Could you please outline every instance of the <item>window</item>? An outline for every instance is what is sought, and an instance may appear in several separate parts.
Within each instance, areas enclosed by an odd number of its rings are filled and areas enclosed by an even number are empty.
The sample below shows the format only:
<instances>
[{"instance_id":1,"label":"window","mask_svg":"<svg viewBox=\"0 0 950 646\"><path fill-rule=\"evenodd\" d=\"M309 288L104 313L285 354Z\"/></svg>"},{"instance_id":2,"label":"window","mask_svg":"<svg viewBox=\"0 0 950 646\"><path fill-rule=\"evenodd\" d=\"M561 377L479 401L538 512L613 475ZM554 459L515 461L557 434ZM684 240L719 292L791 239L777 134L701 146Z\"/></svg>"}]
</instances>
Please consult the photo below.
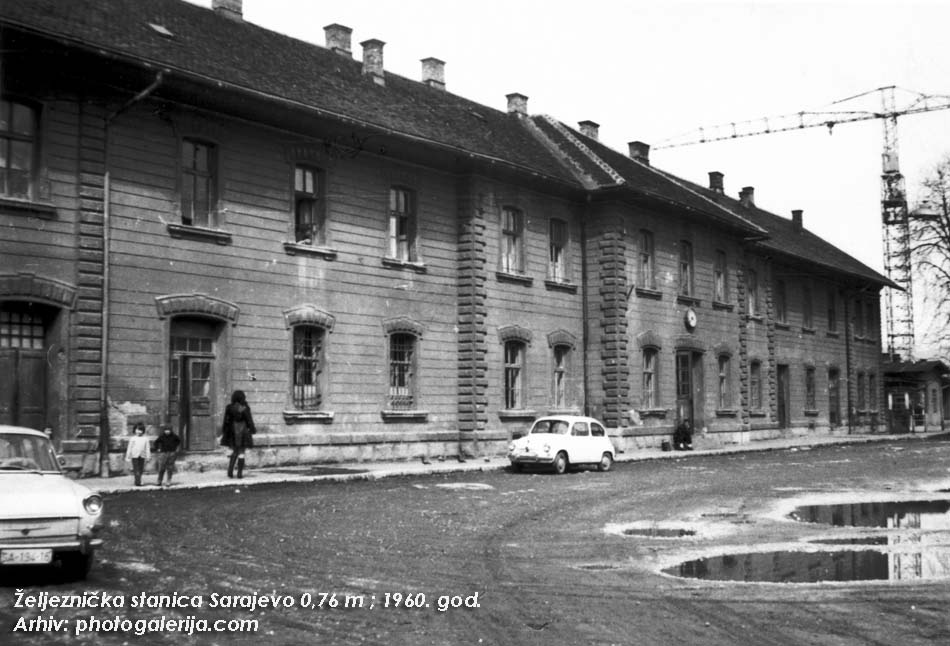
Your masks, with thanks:
<instances>
[{"instance_id":1,"label":"window","mask_svg":"<svg viewBox=\"0 0 950 646\"><path fill-rule=\"evenodd\" d=\"M868 406L870 410L878 410L878 399L879 395L877 391L877 381L876 374L872 372L868 374Z\"/></svg>"},{"instance_id":2,"label":"window","mask_svg":"<svg viewBox=\"0 0 950 646\"><path fill-rule=\"evenodd\" d=\"M405 262L417 262L418 258L415 239L416 229L415 201L413 192L404 188L394 187L390 189L389 210L388 253L390 258Z\"/></svg>"},{"instance_id":3,"label":"window","mask_svg":"<svg viewBox=\"0 0 950 646\"><path fill-rule=\"evenodd\" d=\"M502 246L501 271L512 274L519 274L524 273L523 252L523 214L517 209L506 207L502 211Z\"/></svg>"},{"instance_id":4,"label":"window","mask_svg":"<svg viewBox=\"0 0 950 646\"><path fill-rule=\"evenodd\" d=\"M809 411L817 410L816 397L815 368L810 366L805 368L805 409Z\"/></svg>"},{"instance_id":5,"label":"window","mask_svg":"<svg viewBox=\"0 0 950 646\"><path fill-rule=\"evenodd\" d=\"M295 410L319 410L323 403L323 379L325 330L319 327L307 325L298 325L293 328L293 365L292 402Z\"/></svg>"},{"instance_id":6,"label":"window","mask_svg":"<svg viewBox=\"0 0 950 646\"><path fill-rule=\"evenodd\" d=\"M758 316L758 279L756 271L752 269L747 269L746 274L747 288L746 301L748 316Z\"/></svg>"},{"instance_id":7,"label":"window","mask_svg":"<svg viewBox=\"0 0 950 646\"><path fill-rule=\"evenodd\" d=\"M732 407L732 400L730 375L731 357L725 353L718 356L718 408L722 410L728 409Z\"/></svg>"},{"instance_id":8,"label":"window","mask_svg":"<svg viewBox=\"0 0 950 646\"><path fill-rule=\"evenodd\" d=\"M862 372L858 372L856 378L857 400L857 406L858 410L865 410L866 408L865 374Z\"/></svg>"},{"instance_id":9,"label":"window","mask_svg":"<svg viewBox=\"0 0 950 646\"><path fill-rule=\"evenodd\" d=\"M758 361L753 361L750 365L749 396L751 410L762 410L762 394L761 371L761 363Z\"/></svg>"},{"instance_id":10,"label":"window","mask_svg":"<svg viewBox=\"0 0 950 646\"><path fill-rule=\"evenodd\" d=\"M641 288L650 289L655 289L654 258L654 241L652 232L645 230L641 230L639 241L639 255L637 281L637 286Z\"/></svg>"},{"instance_id":11,"label":"window","mask_svg":"<svg viewBox=\"0 0 950 646\"><path fill-rule=\"evenodd\" d=\"M827 293L827 328L828 332L837 332L837 310L836 293L834 288L828 288Z\"/></svg>"},{"instance_id":12,"label":"window","mask_svg":"<svg viewBox=\"0 0 950 646\"><path fill-rule=\"evenodd\" d=\"M322 196L323 192L323 183L322 174L316 169L297 165L294 171L294 218L295 242L303 244L320 245L325 245L325 214Z\"/></svg>"},{"instance_id":13,"label":"window","mask_svg":"<svg viewBox=\"0 0 950 646\"><path fill-rule=\"evenodd\" d=\"M13 304L11 303L11 309L4 308L0 310L0 348L43 349L45 345L45 328L43 318L38 314L31 312L28 307L22 310L12 309Z\"/></svg>"},{"instance_id":14,"label":"window","mask_svg":"<svg viewBox=\"0 0 950 646\"><path fill-rule=\"evenodd\" d=\"M864 305L861 301L857 300L853 302L854 314L854 335L858 337L863 337L865 333L864 308Z\"/></svg>"},{"instance_id":15,"label":"window","mask_svg":"<svg viewBox=\"0 0 950 646\"><path fill-rule=\"evenodd\" d=\"M693 276L694 272L693 259L693 251L692 244L687 241L680 241L679 271L679 295L692 297L694 292L693 283Z\"/></svg>"},{"instance_id":16,"label":"window","mask_svg":"<svg viewBox=\"0 0 950 646\"><path fill-rule=\"evenodd\" d=\"M184 138L182 142L181 214L182 224L192 226L210 228L215 227L216 191L216 150L212 144Z\"/></svg>"},{"instance_id":17,"label":"window","mask_svg":"<svg viewBox=\"0 0 950 646\"><path fill-rule=\"evenodd\" d=\"M829 420L829 423L833 426L839 426L841 421L840 412L840 395L839 372L837 368L833 368L828 371Z\"/></svg>"},{"instance_id":18,"label":"window","mask_svg":"<svg viewBox=\"0 0 950 646\"><path fill-rule=\"evenodd\" d=\"M567 272L567 249L568 241L567 226L564 221L556 219L550 219L550 230L549 255L549 277L551 281L564 282L568 281Z\"/></svg>"},{"instance_id":19,"label":"window","mask_svg":"<svg viewBox=\"0 0 950 646\"><path fill-rule=\"evenodd\" d=\"M716 254L714 270L714 300L719 303L727 303L729 298L727 276L727 263L725 251L717 250Z\"/></svg>"},{"instance_id":20,"label":"window","mask_svg":"<svg viewBox=\"0 0 950 646\"><path fill-rule=\"evenodd\" d=\"M876 323L876 303L872 301L868 301L864 304L866 305L865 327L865 336L871 339L876 338L877 335L876 330L880 329Z\"/></svg>"},{"instance_id":21,"label":"window","mask_svg":"<svg viewBox=\"0 0 950 646\"><path fill-rule=\"evenodd\" d=\"M657 366L658 352L657 348L651 347L647 347L642 350L643 364L642 392L641 407L645 409L657 408L658 404L658 385Z\"/></svg>"},{"instance_id":22,"label":"window","mask_svg":"<svg viewBox=\"0 0 950 646\"><path fill-rule=\"evenodd\" d=\"M555 345L553 348L553 361L554 365L553 374L553 406L556 408L564 408L568 406L568 396L567 385L569 361L571 350L570 345Z\"/></svg>"},{"instance_id":23,"label":"window","mask_svg":"<svg viewBox=\"0 0 950 646\"><path fill-rule=\"evenodd\" d=\"M0 195L9 197L26 198L32 197L32 186L36 163L36 156L38 147L37 134L37 120L36 111L27 104L5 99L0 101Z\"/></svg>"},{"instance_id":24,"label":"window","mask_svg":"<svg viewBox=\"0 0 950 646\"><path fill-rule=\"evenodd\" d=\"M521 341L510 340L505 342L504 347L504 405L506 410L517 410L525 408L524 383L526 344Z\"/></svg>"},{"instance_id":25,"label":"window","mask_svg":"<svg viewBox=\"0 0 950 646\"><path fill-rule=\"evenodd\" d=\"M814 324L813 317L813 302L811 285L807 283L802 283L802 326L806 329L813 329Z\"/></svg>"},{"instance_id":26,"label":"window","mask_svg":"<svg viewBox=\"0 0 950 646\"><path fill-rule=\"evenodd\" d=\"M389 336L390 350L389 408L393 410L410 410L414 407L415 371L415 361L416 337L406 333L394 333Z\"/></svg>"},{"instance_id":27,"label":"window","mask_svg":"<svg viewBox=\"0 0 950 646\"><path fill-rule=\"evenodd\" d=\"M774 288L774 299L775 315L777 323L787 324L787 301L786 284L784 280L776 280Z\"/></svg>"}]
</instances>

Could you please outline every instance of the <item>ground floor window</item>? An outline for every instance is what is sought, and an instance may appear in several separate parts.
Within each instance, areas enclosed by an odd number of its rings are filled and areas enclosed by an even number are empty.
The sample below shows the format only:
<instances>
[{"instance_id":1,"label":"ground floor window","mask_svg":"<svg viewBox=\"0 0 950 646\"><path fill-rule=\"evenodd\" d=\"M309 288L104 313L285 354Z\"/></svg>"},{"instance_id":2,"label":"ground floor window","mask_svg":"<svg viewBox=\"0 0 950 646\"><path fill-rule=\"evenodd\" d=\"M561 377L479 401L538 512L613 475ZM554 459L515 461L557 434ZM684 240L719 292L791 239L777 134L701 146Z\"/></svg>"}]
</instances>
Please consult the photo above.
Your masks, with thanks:
<instances>
[{"instance_id":1,"label":"ground floor window","mask_svg":"<svg viewBox=\"0 0 950 646\"><path fill-rule=\"evenodd\" d=\"M506 410L516 410L524 408L525 399L524 390L524 381L526 344L516 340L511 340L504 343L504 405Z\"/></svg>"},{"instance_id":2,"label":"ground floor window","mask_svg":"<svg viewBox=\"0 0 950 646\"><path fill-rule=\"evenodd\" d=\"M395 333L390 336L389 366L390 370L389 391L389 408L395 410L408 410L413 408L415 401L414 395L416 339L413 335L405 333Z\"/></svg>"},{"instance_id":3,"label":"ground floor window","mask_svg":"<svg viewBox=\"0 0 950 646\"><path fill-rule=\"evenodd\" d=\"M299 325L294 327L293 338L293 391L292 395L293 405L296 410L319 410L323 402L322 382L325 333L324 329L310 325Z\"/></svg>"}]
</instances>

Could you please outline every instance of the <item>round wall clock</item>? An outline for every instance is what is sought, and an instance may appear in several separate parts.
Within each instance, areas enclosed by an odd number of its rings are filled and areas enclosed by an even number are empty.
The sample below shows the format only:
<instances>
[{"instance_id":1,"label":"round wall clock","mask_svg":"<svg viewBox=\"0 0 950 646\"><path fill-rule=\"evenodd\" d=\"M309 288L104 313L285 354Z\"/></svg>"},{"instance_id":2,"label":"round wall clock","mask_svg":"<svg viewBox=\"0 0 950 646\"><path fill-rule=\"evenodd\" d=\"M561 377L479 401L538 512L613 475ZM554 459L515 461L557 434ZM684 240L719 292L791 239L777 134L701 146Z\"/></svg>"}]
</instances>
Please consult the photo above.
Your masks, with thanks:
<instances>
[{"instance_id":1,"label":"round wall clock","mask_svg":"<svg viewBox=\"0 0 950 646\"><path fill-rule=\"evenodd\" d=\"M691 331L697 326L698 320L697 315L694 309L690 307L686 311L684 318L685 326Z\"/></svg>"}]
</instances>

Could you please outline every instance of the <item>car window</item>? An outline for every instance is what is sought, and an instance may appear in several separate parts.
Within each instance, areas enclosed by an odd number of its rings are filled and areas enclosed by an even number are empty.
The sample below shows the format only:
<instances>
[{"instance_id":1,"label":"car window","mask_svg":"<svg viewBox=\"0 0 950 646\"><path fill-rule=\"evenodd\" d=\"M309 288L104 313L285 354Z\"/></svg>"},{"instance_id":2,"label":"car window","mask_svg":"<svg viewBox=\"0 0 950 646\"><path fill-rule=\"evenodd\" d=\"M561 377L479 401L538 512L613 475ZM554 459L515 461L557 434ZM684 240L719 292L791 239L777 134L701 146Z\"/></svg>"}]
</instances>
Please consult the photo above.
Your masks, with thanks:
<instances>
[{"instance_id":1,"label":"car window","mask_svg":"<svg viewBox=\"0 0 950 646\"><path fill-rule=\"evenodd\" d=\"M591 423L591 432L592 436L599 437L604 437L606 434L604 427L597 423Z\"/></svg>"},{"instance_id":2,"label":"car window","mask_svg":"<svg viewBox=\"0 0 950 646\"><path fill-rule=\"evenodd\" d=\"M552 423L552 432L556 434L567 434L569 429L569 424L565 421L559 420Z\"/></svg>"},{"instance_id":3,"label":"car window","mask_svg":"<svg viewBox=\"0 0 950 646\"><path fill-rule=\"evenodd\" d=\"M577 436L588 436L589 434L588 424L585 422L576 422L573 427L572 431L572 435Z\"/></svg>"},{"instance_id":4,"label":"car window","mask_svg":"<svg viewBox=\"0 0 950 646\"><path fill-rule=\"evenodd\" d=\"M0 435L0 470L5 471L31 470L52 471L58 471L59 469L49 441L44 437L15 434Z\"/></svg>"}]
</instances>

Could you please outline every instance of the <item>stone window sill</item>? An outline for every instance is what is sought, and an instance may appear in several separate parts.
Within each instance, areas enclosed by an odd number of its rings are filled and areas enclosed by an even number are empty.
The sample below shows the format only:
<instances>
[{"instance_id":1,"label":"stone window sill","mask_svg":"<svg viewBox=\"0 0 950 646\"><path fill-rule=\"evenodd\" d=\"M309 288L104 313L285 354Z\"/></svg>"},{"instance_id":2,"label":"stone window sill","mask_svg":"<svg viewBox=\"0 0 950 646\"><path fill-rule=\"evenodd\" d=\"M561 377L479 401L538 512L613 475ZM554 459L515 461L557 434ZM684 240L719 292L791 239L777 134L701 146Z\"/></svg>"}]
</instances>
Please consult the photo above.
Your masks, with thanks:
<instances>
[{"instance_id":1,"label":"stone window sill","mask_svg":"<svg viewBox=\"0 0 950 646\"><path fill-rule=\"evenodd\" d=\"M713 301L712 306L715 310L734 311L734 305L732 304L719 301Z\"/></svg>"},{"instance_id":2,"label":"stone window sill","mask_svg":"<svg viewBox=\"0 0 950 646\"><path fill-rule=\"evenodd\" d=\"M507 409L498 411L498 417L502 420L533 419L538 416L537 415L536 411L528 409Z\"/></svg>"},{"instance_id":3,"label":"stone window sill","mask_svg":"<svg viewBox=\"0 0 950 646\"><path fill-rule=\"evenodd\" d=\"M302 255L322 258L326 260L334 260L337 256L337 251L331 248L287 241L283 243L283 247L288 255Z\"/></svg>"},{"instance_id":4,"label":"stone window sill","mask_svg":"<svg viewBox=\"0 0 950 646\"><path fill-rule=\"evenodd\" d=\"M801 332L804 334L812 335L816 334L816 330L814 328L808 327L802 327Z\"/></svg>"},{"instance_id":5,"label":"stone window sill","mask_svg":"<svg viewBox=\"0 0 950 646\"><path fill-rule=\"evenodd\" d=\"M284 420L288 425L292 425L296 423L331 423L334 418L334 413L330 411L315 411L293 410L285 410L283 413Z\"/></svg>"},{"instance_id":6,"label":"stone window sill","mask_svg":"<svg viewBox=\"0 0 950 646\"><path fill-rule=\"evenodd\" d=\"M739 412L737 409L716 409L715 413L717 417L737 417Z\"/></svg>"},{"instance_id":7,"label":"stone window sill","mask_svg":"<svg viewBox=\"0 0 950 646\"><path fill-rule=\"evenodd\" d=\"M776 329L781 330L787 331L791 329L788 323L784 322L778 322L778 320L775 324Z\"/></svg>"},{"instance_id":8,"label":"stone window sill","mask_svg":"<svg viewBox=\"0 0 950 646\"><path fill-rule=\"evenodd\" d=\"M420 262L404 260L390 257L384 257L381 261L383 266L395 269L408 269L416 272L417 273L427 273L427 269L424 263Z\"/></svg>"},{"instance_id":9,"label":"stone window sill","mask_svg":"<svg viewBox=\"0 0 950 646\"><path fill-rule=\"evenodd\" d=\"M807 409L803 411L803 414L808 417L816 417L820 414L819 410L815 409Z\"/></svg>"},{"instance_id":10,"label":"stone window sill","mask_svg":"<svg viewBox=\"0 0 950 646\"><path fill-rule=\"evenodd\" d=\"M838 332L830 331L826 332L826 334L827 338L833 338L837 339L840 336Z\"/></svg>"},{"instance_id":11,"label":"stone window sill","mask_svg":"<svg viewBox=\"0 0 950 646\"><path fill-rule=\"evenodd\" d=\"M764 321L764 317L762 315L754 314L749 314L748 319L750 322L761 323Z\"/></svg>"},{"instance_id":12,"label":"stone window sill","mask_svg":"<svg viewBox=\"0 0 950 646\"><path fill-rule=\"evenodd\" d=\"M763 418L767 417L767 412L763 410L754 410L749 412L749 416L752 417L759 418Z\"/></svg>"},{"instance_id":13,"label":"stone window sill","mask_svg":"<svg viewBox=\"0 0 950 646\"><path fill-rule=\"evenodd\" d=\"M181 224L170 224L166 224L169 234L174 238L184 238L196 240L213 241L220 245L229 245L232 241L232 235L225 231L220 230Z\"/></svg>"},{"instance_id":14,"label":"stone window sill","mask_svg":"<svg viewBox=\"0 0 950 646\"><path fill-rule=\"evenodd\" d=\"M679 294L676 299L678 304L683 304L698 307L701 305L701 300L693 296L688 295Z\"/></svg>"},{"instance_id":15,"label":"stone window sill","mask_svg":"<svg viewBox=\"0 0 950 646\"><path fill-rule=\"evenodd\" d=\"M670 411L670 409L662 408L648 408L646 409L638 409L638 413L641 418L654 418L665 419Z\"/></svg>"},{"instance_id":16,"label":"stone window sill","mask_svg":"<svg viewBox=\"0 0 950 646\"><path fill-rule=\"evenodd\" d=\"M381 416L384 421L390 422L403 421L426 422L430 413L426 410L417 410L385 409L381 411Z\"/></svg>"},{"instance_id":17,"label":"stone window sill","mask_svg":"<svg viewBox=\"0 0 950 646\"><path fill-rule=\"evenodd\" d=\"M46 219L52 219L56 217L57 213L57 209L54 204L49 202L0 196L0 210L11 212L16 212Z\"/></svg>"},{"instance_id":18,"label":"stone window sill","mask_svg":"<svg viewBox=\"0 0 950 646\"><path fill-rule=\"evenodd\" d=\"M496 277L499 281L504 282L522 284L528 286L533 285L533 278L522 274L514 274L502 271L496 271Z\"/></svg>"},{"instance_id":19,"label":"stone window sill","mask_svg":"<svg viewBox=\"0 0 950 646\"><path fill-rule=\"evenodd\" d=\"M657 300L662 299L662 292L658 290L652 288L642 287L635 287L635 293L640 297L647 298L651 298Z\"/></svg>"},{"instance_id":20,"label":"stone window sill","mask_svg":"<svg viewBox=\"0 0 950 646\"><path fill-rule=\"evenodd\" d=\"M573 283L565 281L545 280L545 287L549 290L561 291L571 293L576 293L578 289L577 285Z\"/></svg>"}]
</instances>

